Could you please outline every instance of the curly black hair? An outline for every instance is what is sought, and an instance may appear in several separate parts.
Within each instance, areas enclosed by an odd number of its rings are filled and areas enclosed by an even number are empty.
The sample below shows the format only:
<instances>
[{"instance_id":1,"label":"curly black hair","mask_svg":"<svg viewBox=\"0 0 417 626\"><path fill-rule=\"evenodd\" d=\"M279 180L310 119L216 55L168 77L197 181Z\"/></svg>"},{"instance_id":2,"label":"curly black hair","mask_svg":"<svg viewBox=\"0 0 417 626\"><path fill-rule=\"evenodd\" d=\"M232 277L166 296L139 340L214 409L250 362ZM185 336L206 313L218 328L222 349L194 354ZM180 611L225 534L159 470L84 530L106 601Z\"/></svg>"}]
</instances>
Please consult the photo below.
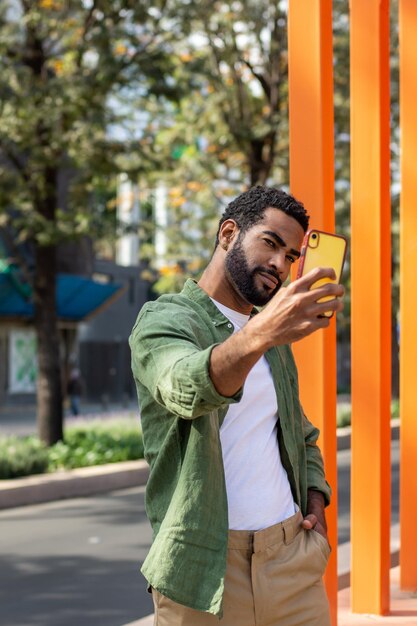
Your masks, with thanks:
<instances>
[{"instance_id":1,"label":"curly black hair","mask_svg":"<svg viewBox=\"0 0 417 626\"><path fill-rule=\"evenodd\" d=\"M241 233L246 231L256 224L262 221L265 210L270 207L279 209L296 220L302 227L305 233L307 231L309 223L309 217L302 203L296 200L294 197L279 189L265 186L256 186L241 194L229 203L220 219L217 233L215 247L219 242L219 234L222 223L229 219L233 219L239 227Z\"/></svg>"}]
</instances>

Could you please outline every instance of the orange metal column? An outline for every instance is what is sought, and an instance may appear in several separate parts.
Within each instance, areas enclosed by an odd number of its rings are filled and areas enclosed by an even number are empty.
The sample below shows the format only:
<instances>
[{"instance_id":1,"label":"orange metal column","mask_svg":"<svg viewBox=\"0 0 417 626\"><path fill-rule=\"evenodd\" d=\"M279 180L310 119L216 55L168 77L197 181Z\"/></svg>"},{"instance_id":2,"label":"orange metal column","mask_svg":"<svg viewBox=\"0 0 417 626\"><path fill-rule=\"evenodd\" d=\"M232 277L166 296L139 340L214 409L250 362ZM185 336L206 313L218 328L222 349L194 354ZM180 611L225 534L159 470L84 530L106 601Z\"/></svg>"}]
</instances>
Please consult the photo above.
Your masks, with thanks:
<instances>
[{"instance_id":1,"label":"orange metal column","mask_svg":"<svg viewBox=\"0 0 417 626\"><path fill-rule=\"evenodd\" d=\"M400 440L400 533L401 540L400 563L401 586L406 589L417 589L417 534L415 524L415 504L417 500L417 480L415 466L417 455L417 396L415 386L415 371L417 360L417 326L416 322L417 296L415 281L417 262L417 177L416 173L417 153L417 117L415 111L417 96L416 70L417 66L417 4L415 0L400 0L400 112L401 134L401 168L402 184L400 213L401 217L400 228L401 267L400 290L400 398L401 433Z\"/></svg>"},{"instance_id":2,"label":"orange metal column","mask_svg":"<svg viewBox=\"0 0 417 626\"><path fill-rule=\"evenodd\" d=\"M290 0L288 23L289 78L290 180L291 192L304 203L311 216L311 226L334 232L334 167L332 10L332 0ZM299 371L301 397L306 414L321 430L320 444L325 460L327 478L333 489L333 500L327 512L330 541L334 548L326 574L326 586L331 608L333 625L337 622L337 482L336 455L336 337L335 322L331 321L331 328L318 332L293 346Z\"/></svg>"},{"instance_id":3,"label":"orange metal column","mask_svg":"<svg viewBox=\"0 0 417 626\"><path fill-rule=\"evenodd\" d=\"M389 151L390 134L389 119L389 0L350 0L351 18L351 267L352 381L352 431L351 532L352 557L351 570L351 599L353 612L383 614L389 610L390 524L390 453L391 307L390 184Z\"/></svg>"}]
</instances>

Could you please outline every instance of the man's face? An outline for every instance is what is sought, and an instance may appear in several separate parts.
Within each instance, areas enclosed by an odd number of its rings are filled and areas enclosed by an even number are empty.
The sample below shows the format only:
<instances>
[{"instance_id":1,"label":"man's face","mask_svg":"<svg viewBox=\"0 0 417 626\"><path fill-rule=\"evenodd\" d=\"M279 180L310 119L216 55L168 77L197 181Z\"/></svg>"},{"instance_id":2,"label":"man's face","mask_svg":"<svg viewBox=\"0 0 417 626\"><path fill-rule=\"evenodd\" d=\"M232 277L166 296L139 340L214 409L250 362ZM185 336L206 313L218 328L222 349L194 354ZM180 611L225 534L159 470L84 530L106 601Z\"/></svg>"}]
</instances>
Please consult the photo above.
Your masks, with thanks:
<instances>
[{"instance_id":1,"label":"man's face","mask_svg":"<svg viewBox=\"0 0 417 626\"><path fill-rule=\"evenodd\" d=\"M233 245L229 250L225 259L225 265L226 275L233 288L241 298L252 305L263 306L276 294L288 276L292 263L298 258L304 234L304 230L297 221L280 210L275 208L269 208L265 210L263 220L245 232L239 233Z\"/></svg>"}]
</instances>

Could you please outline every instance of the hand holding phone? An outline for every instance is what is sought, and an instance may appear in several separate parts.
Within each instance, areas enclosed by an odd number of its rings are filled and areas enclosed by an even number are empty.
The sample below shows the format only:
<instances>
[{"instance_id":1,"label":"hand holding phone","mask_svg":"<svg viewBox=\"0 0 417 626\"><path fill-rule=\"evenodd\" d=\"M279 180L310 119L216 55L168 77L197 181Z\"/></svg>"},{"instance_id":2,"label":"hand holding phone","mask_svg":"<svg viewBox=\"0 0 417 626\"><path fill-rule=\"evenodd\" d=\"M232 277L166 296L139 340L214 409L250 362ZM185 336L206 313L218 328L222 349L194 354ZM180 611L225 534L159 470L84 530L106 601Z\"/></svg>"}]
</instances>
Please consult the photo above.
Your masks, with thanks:
<instances>
[{"instance_id":1,"label":"hand holding phone","mask_svg":"<svg viewBox=\"0 0 417 626\"><path fill-rule=\"evenodd\" d=\"M307 232L304 238L298 269L297 278L300 278L316 267L329 267L334 269L336 276L334 280L327 278L320 279L312 285L311 289L316 288L328 282L339 283L341 276L346 255L347 244L346 237L313 229ZM317 300L320 302L331 300L331 296ZM328 312L323 315L326 317L332 317L333 312Z\"/></svg>"}]
</instances>

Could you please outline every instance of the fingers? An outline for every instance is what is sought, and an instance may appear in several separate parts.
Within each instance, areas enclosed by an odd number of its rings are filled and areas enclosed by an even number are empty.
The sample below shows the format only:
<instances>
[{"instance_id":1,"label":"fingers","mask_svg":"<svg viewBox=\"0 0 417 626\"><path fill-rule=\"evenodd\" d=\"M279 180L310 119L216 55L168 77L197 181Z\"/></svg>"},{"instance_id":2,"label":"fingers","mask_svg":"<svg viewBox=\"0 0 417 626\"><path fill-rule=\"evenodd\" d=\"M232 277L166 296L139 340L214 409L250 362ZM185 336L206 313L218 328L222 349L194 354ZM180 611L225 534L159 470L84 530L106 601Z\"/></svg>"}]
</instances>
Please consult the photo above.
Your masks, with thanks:
<instances>
[{"instance_id":1,"label":"fingers","mask_svg":"<svg viewBox=\"0 0 417 626\"><path fill-rule=\"evenodd\" d=\"M342 311L344 307L344 303L343 300L339 299L340 294L343 295L344 290L342 286L329 283L321 288L319 288L302 295L303 304L305 308L306 317L313 320L316 318L324 318L329 320L333 314ZM320 301L325 297L325 301ZM332 299L326 299L330 297ZM325 327L325 325L319 327Z\"/></svg>"},{"instance_id":2,"label":"fingers","mask_svg":"<svg viewBox=\"0 0 417 626\"><path fill-rule=\"evenodd\" d=\"M335 280L335 274L333 268L315 268L305 276L282 288L277 292L257 318L263 328L262 333L270 337L271 345L279 345L285 343L292 343L300 340L319 329L325 329L330 325L331 314L343 310L343 302L338 299L344 295L344 286L328 281ZM310 289L318 280L326 281ZM320 302L323 298L327 300Z\"/></svg>"},{"instance_id":3,"label":"fingers","mask_svg":"<svg viewBox=\"0 0 417 626\"><path fill-rule=\"evenodd\" d=\"M330 268L316 267L306 274L297 280L292 282L293 285L297 284L297 286L301 289L309 290L315 282L321 279L328 279L332 281L336 281L336 275L334 269Z\"/></svg>"},{"instance_id":4,"label":"fingers","mask_svg":"<svg viewBox=\"0 0 417 626\"><path fill-rule=\"evenodd\" d=\"M331 268L315 268L301 278L291 283L289 287L294 293L310 293L310 301L317 301L324 297L337 298L343 296L345 291L343 285L335 282L336 278L335 271Z\"/></svg>"},{"instance_id":5,"label":"fingers","mask_svg":"<svg viewBox=\"0 0 417 626\"><path fill-rule=\"evenodd\" d=\"M317 313L320 314L327 311L332 311L336 312L342 310L344 304L337 298L342 298L345 292L343 285L337 283L325 282L315 287L314 285L307 291L303 291L303 297L305 304L314 302L318 304L322 304L321 301L325 300L327 307L331 303L330 308L323 307L325 308ZM299 293L299 284L296 288L296 293Z\"/></svg>"},{"instance_id":6,"label":"fingers","mask_svg":"<svg viewBox=\"0 0 417 626\"><path fill-rule=\"evenodd\" d=\"M342 311L344 307L344 302L336 298L334 299L323 302L316 302L316 310L317 316L322 316L328 313L336 313Z\"/></svg>"}]
</instances>

